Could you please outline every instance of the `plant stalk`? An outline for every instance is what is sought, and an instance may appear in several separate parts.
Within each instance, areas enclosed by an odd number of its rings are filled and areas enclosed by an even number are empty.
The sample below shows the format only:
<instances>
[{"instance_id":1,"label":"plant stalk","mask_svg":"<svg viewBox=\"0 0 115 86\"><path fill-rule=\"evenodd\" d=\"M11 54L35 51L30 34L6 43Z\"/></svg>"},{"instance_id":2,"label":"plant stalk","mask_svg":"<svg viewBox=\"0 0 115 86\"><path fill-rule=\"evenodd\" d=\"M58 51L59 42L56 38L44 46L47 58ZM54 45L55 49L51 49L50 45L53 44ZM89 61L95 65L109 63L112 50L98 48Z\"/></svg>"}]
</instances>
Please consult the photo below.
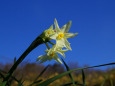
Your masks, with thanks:
<instances>
[{"instance_id":1,"label":"plant stalk","mask_svg":"<svg viewBox=\"0 0 115 86\"><path fill-rule=\"evenodd\" d=\"M31 51L41 44L42 44L48 41L48 39L43 40L43 38L41 38L43 34L42 34L36 38L26 50L19 58L11 68L5 78L4 81L8 81L11 76L17 67L24 59Z\"/></svg>"}]
</instances>

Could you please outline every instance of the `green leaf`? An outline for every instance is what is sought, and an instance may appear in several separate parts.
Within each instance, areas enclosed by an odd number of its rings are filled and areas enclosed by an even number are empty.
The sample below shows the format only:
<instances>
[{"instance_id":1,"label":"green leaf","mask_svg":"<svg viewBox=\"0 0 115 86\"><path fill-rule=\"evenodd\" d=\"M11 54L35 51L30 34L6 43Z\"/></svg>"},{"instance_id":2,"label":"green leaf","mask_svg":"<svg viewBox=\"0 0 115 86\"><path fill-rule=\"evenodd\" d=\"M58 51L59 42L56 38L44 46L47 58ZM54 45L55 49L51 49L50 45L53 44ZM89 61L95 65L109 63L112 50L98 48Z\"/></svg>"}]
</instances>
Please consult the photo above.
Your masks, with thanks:
<instances>
[{"instance_id":1,"label":"green leaf","mask_svg":"<svg viewBox=\"0 0 115 86\"><path fill-rule=\"evenodd\" d=\"M59 86L71 86L69 85L73 84L73 82L69 83L67 83ZM77 85L83 86L83 84L78 83L80 82L75 82L76 86Z\"/></svg>"},{"instance_id":2,"label":"green leaf","mask_svg":"<svg viewBox=\"0 0 115 86\"><path fill-rule=\"evenodd\" d=\"M85 74L83 68L82 70L82 76L83 82L83 86L87 86L85 84Z\"/></svg>"},{"instance_id":3,"label":"green leaf","mask_svg":"<svg viewBox=\"0 0 115 86\"><path fill-rule=\"evenodd\" d=\"M40 80L36 81L39 77L43 75L43 74L49 66L49 65L45 67L42 71L36 78L33 83L28 86L32 86L32 85L42 81L43 80Z\"/></svg>"},{"instance_id":4,"label":"green leaf","mask_svg":"<svg viewBox=\"0 0 115 86\"><path fill-rule=\"evenodd\" d=\"M102 86L104 86L106 80L104 78L104 80L101 85Z\"/></svg>"},{"instance_id":5,"label":"green leaf","mask_svg":"<svg viewBox=\"0 0 115 86\"><path fill-rule=\"evenodd\" d=\"M11 78L18 82L20 82L13 76L11 76ZM0 73L1 72L5 74L6 74L8 73L0 69Z\"/></svg>"},{"instance_id":6,"label":"green leaf","mask_svg":"<svg viewBox=\"0 0 115 86\"><path fill-rule=\"evenodd\" d=\"M3 79L5 78L3 74L1 72L0 75Z\"/></svg>"},{"instance_id":7,"label":"green leaf","mask_svg":"<svg viewBox=\"0 0 115 86\"><path fill-rule=\"evenodd\" d=\"M16 61L16 56L14 59L14 65Z\"/></svg>"},{"instance_id":8,"label":"green leaf","mask_svg":"<svg viewBox=\"0 0 115 86\"><path fill-rule=\"evenodd\" d=\"M42 71L36 78L34 81L35 81L40 77L41 77L46 70L49 66L49 65L45 67Z\"/></svg>"},{"instance_id":9,"label":"green leaf","mask_svg":"<svg viewBox=\"0 0 115 86\"><path fill-rule=\"evenodd\" d=\"M69 73L69 77L71 78L73 85L73 86L77 86L75 84L75 82L71 73ZM71 70L70 69L69 67L62 58L61 58L65 66L67 71Z\"/></svg>"},{"instance_id":10,"label":"green leaf","mask_svg":"<svg viewBox=\"0 0 115 86\"><path fill-rule=\"evenodd\" d=\"M104 66L109 65L115 65L115 62L111 63L105 64L94 66L81 68L73 69L64 73L58 75L46 80L46 81L43 82L35 86L46 86L53 82L54 81L70 73L78 70L91 68Z\"/></svg>"},{"instance_id":11,"label":"green leaf","mask_svg":"<svg viewBox=\"0 0 115 86\"><path fill-rule=\"evenodd\" d=\"M34 84L36 84L42 81L42 79L41 79L37 81L36 81L29 86L32 86Z\"/></svg>"},{"instance_id":12,"label":"green leaf","mask_svg":"<svg viewBox=\"0 0 115 86\"><path fill-rule=\"evenodd\" d=\"M46 37L44 41L43 38L44 36L45 38L44 33L44 32L34 40L30 45L23 53L18 59L8 72L8 73L5 78L4 81L8 81L10 77L11 77L13 73L16 69L18 65L22 62L27 55L38 46L46 42L47 42L48 39ZM42 37L42 35L43 35L43 36Z\"/></svg>"},{"instance_id":13,"label":"green leaf","mask_svg":"<svg viewBox=\"0 0 115 86\"><path fill-rule=\"evenodd\" d=\"M24 80L23 82L19 82L18 85L19 86L23 86Z\"/></svg>"},{"instance_id":14,"label":"green leaf","mask_svg":"<svg viewBox=\"0 0 115 86\"><path fill-rule=\"evenodd\" d=\"M0 83L0 86L6 86L7 82L8 81L4 81L6 82Z\"/></svg>"},{"instance_id":15,"label":"green leaf","mask_svg":"<svg viewBox=\"0 0 115 86\"><path fill-rule=\"evenodd\" d=\"M111 78L110 81L111 86L113 86L113 82Z\"/></svg>"}]
</instances>

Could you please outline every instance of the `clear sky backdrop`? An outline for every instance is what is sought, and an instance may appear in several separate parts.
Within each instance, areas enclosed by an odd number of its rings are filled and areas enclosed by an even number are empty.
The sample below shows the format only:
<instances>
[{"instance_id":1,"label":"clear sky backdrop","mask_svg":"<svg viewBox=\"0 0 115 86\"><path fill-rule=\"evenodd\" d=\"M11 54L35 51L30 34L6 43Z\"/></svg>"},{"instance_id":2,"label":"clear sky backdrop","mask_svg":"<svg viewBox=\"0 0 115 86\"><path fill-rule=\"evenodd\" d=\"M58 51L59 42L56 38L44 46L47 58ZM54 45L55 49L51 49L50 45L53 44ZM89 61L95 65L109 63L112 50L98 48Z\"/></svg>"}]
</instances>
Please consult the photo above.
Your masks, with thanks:
<instances>
[{"instance_id":1,"label":"clear sky backdrop","mask_svg":"<svg viewBox=\"0 0 115 86\"><path fill-rule=\"evenodd\" d=\"M69 32L70 32L74 33L78 31L79 35L73 38L69 39L70 44L71 42L72 51L68 51L66 54L66 58L64 59L67 63L74 62L78 62L82 67L84 64L95 65L102 64L106 63L115 62L115 0L0 0L0 62L13 62L13 59L16 55L17 59L27 48L35 38L39 35L45 30L49 28L51 24L54 24L54 18L56 18L60 27L61 27L69 21L72 20L72 24L71 28ZM36 62L37 56L45 54L44 51L47 47L45 45L41 45L34 50L26 57L25 61L34 62ZM47 61L47 62L42 64L52 64L56 62L53 59L51 62Z\"/></svg>"}]
</instances>

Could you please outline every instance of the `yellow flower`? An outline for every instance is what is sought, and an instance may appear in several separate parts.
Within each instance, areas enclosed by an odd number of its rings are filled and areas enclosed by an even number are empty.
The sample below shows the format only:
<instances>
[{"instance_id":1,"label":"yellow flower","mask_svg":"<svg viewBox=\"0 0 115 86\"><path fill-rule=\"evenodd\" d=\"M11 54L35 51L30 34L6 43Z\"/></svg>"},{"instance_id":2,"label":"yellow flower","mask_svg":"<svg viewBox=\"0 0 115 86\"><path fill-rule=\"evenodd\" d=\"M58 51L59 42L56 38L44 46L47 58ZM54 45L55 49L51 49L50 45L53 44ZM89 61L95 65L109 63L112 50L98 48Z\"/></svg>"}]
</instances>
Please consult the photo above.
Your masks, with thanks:
<instances>
[{"instance_id":1,"label":"yellow flower","mask_svg":"<svg viewBox=\"0 0 115 86\"><path fill-rule=\"evenodd\" d=\"M48 37L53 34L55 34L55 33L53 29L53 25L51 25L50 28L44 31L45 32L45 36Z\"/></svg>"},{"instance_id":2,"label":"yellow flower","mask_svg":"<svg viewBox=\"0 0 115 86\"><path fill-rule=\"evenodd\" d=\"M47 48L45 51L47 54L46 55L42 55L37 58L37 61L42 61L39 63L42 63L48 60L51 61L53 59L59 63L62 64L61 59L60 61L59 57L57 53L61 54L64 58L65 56L65 54L64 53L69 50L65 49L67 50L62 50L61 48L57 48L55 44L51 49L48 50Z\"/></svg>"},{"instance_id":3,"label":"yellow flower","mask_svg":"<svg viewBox=\"0 0 115 86\"><path fill-rule=\"evenodd\" d=\"M69 38L71 38L77 35L78 33L73 34L75 33L67 33L69 30L71 26L71 21L70 21L66 24L60 29L58 25L56 18L54 21L55 26L55 30L56 30L55 34L53 34L49 36L51 39L55 39L56 41L56 47L61 47L61 48L65 47L69 50L72 50L70 46L70 43L66 40Z\"/></svg>"}]
</instances>

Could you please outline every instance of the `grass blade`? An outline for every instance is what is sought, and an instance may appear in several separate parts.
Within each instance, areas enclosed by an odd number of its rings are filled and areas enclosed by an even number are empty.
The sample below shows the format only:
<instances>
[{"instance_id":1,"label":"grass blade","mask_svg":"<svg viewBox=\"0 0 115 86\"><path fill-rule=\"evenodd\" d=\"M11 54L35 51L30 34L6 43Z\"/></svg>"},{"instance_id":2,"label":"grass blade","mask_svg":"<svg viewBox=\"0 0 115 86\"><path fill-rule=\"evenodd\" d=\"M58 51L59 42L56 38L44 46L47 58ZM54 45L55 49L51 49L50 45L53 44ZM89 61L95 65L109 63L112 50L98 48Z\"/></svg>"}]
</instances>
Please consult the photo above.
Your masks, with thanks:
<instances>
[{"instance_id":1,"label":"grass blade","mask_svg":"<svg viewBox=\"0 0 115 86\"><path fill-rule=\"evenodd\" d=\"M13 76L10 77L19 83L19 80L18 80ZM0 73L1 72L5 74L6 74L8 73L0 69Z\"/></svg>"},{"instance_id":2,"label":"grass blade","mask_svg":"<svg viewBox=\"0 0 115 86\"><path fill-rule=\"evenodd\" d=\"M85 84L85 74L83 68L82 70L82 76L83 82L83 86L87 86Z\"/></svg>"},{"instance_id":3,"label":"grass blade","mask_svg":"<svg viewBox=\"0 0 115 86\"><path fill-rule=\"evenodd\" d=\"M77 86L75 84L75 82L71 73L69 73L69 76L72 81L73 85L73 86ZM70 69L69 67L62 58L61 58L65 66L67 71L71 70Z\"/></svg>"},{"instance_id":4,"label":"grass blade","mask_svg":"<svg viewBox=\"0 0 115 86\"><path fill-rule=\"evenodd\" d=\"M3 79L5 78L3 74L1 72L0 75Z\"/></svg>"},{"instance_id":5,"label":"grass blade","mask_svg":"<svg viewBox=\"0 0 115 86\"><path fill-rule=\"evenodd\" d=\"M113 82L111 78L110 81L111 86L113 86Z\"/></svg>"},{"instance_id":6,"label":"grass blade","mask_svg":"<svg viewBox=\"0 0 115 86\"><path fill-rule=\"evenodd\" d=\"M24 81L19 83L18 82L18 86L23 86Z\"/></svg>"},{"instance_id":7,"label":"grass blade","mask_svg":"<svg viewBox=\"0 0 115 86\"><path fill-rule=\"evenodd\" d=\"M41 82L42 80L35 81L41 76L42 76L42 75L46 70L49 66L49 65L45 67L42 71L35 79L33 83L28 86L33 86L31 85L38 83L36 82Z\"/></svg>"},{"instance_id":8,"label":"grass blade","mask_svg":"<svg viewBox=\"0 0 115 86\"><path fill-rule=\"evenodd\" d=\"M35 81L31 84L28 86L31 86L35 84L39 83L43 80L41 79L37 81Z\"/></svg>"},{"instance_id":9,"label":"grass blade","mask_svg":"<svg viewBox=\"0 0 115 86\"><path fill-rule=\"evenodd\" d=\"M6 86L7 81L6 83L6 81L2 83L0 83L0 86Z\"/></svg>"},{"instance_id":10,"label":"grass blade","mask_svg":"<svg viewBox=\"0 0 115 86\"><path fill-rule=\"evenodd\" d=\"M14 65L16 62L16 56L14 59Z\"/></svg>"},{"instance_id":11,"label":"grass blade","mask_svg":"<svg viewBox=\"0 0 115 86\"><path fill-rule=\"evenodd\" d=\"M34 81L36 81L41 75L42 77L42 75L46 70L49 66L49 65L45 67L42 72L38 75Z\"/></svg>"},{"instance_id":12,"label":"grass blade","mask_svg":"<svg viewBox=\"0 0 115 86\"><path fill-rule=\"evenodd\" d=\"M69 83L67 83L59 86L71 86L69 85L73 84L73 82ZM78 83L80 82L75 82L76 86L77 85L83 86L83 84Z\"/></svg>"},{"instance_id":13,"label":"grass blade","mask_svg":"<svg viewBox=\"0 0 115 86\"><path fill-rule=\"evenodd\" d=\"M95 66L87 67L74 69L71 70L58 75L46 80L46 81L43 82L35 86L46 86L53 82L54 81L72 72L79 70L91 68L104 66L111 65L115 65L115 62L111 63L105 64Z\"/></svg>"},{"instance_id":14,"label":"grass blade","mask_svg":"<svg viewBox=\"0 0 115 86\"><path fill-rule=\"evenodd\" d=\"M102 86L104 86L106 80L104 78L104 80L101 85Z\"/></svg>"}]
</instances>

